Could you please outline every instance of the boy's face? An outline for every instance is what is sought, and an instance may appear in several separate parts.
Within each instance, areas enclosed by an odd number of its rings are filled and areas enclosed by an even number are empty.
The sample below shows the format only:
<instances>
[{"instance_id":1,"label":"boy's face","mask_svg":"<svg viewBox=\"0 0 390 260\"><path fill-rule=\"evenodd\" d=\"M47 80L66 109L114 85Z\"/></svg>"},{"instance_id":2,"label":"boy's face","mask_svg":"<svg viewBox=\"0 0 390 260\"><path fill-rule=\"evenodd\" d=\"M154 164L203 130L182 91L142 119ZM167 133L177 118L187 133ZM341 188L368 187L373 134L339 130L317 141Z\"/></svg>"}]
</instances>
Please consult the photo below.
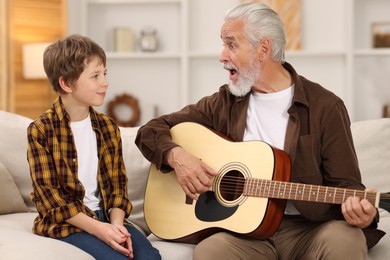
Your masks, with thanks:
<instances>
[{"instance_id":1,"label":"boy's face","mask_svg":"<svg viewBox=\"0 0 390 260\"><path fill-rule=\"evenodd\" d=\"M95 57L88 65L86 65L84 70L81 74L79 78L75 83L75 85L71 94L74 100L75 101L82 106L99 106L103 104L106 93L108 86L108 82L106 76L106 69L104 65Z\"/></svg>"}]
</instances>

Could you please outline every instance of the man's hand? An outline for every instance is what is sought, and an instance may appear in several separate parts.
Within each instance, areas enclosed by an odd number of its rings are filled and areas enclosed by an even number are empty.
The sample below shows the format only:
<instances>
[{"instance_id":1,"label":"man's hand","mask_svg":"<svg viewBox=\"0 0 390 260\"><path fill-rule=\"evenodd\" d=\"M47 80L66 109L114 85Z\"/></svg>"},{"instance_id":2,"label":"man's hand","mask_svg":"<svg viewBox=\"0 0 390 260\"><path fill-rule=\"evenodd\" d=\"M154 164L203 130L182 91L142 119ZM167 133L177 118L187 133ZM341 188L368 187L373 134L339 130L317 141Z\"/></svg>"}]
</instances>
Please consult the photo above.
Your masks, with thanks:
<instances>
[{"instance_id":1,"label":"man's hand","mask_svg":"<svg viewBox=\"0 0 390 260\"><path fill-rule=\"evenodd\" d=\"M349 197L342 205L342 213L346 221L351 225L356 226L360 228L365 228L369 226L372 222L376 214L376 210L374 206L366 199L360 200L360 197Z\"/></svg>"},{"instance_id":2,"label":"man's hand","mask_svg":"<svg viewBox=\"0 0 390 260\"><path fill-rule=\"evenodd\" d=\"M190 154L180 147L175 147L169 151L167 158L168 164L175 170L178 181L187 196L191 197L192 199L197 200L198 196L202 193L208 191L210 186L212 185L212 181L213 177L218 175L218 172L214 170L205 163L191 154Z\"/></svg>"}]
</instances>

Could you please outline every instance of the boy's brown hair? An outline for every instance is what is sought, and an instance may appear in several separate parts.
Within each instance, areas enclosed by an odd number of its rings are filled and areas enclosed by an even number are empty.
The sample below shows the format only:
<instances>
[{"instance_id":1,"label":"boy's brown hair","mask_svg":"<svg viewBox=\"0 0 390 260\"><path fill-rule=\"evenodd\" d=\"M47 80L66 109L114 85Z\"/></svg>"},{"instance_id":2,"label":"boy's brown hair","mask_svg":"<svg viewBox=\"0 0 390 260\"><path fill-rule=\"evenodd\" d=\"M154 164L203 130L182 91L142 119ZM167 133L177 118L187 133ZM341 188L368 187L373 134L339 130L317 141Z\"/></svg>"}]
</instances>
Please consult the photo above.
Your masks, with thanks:
<instances>
[{"instance_id":1,"label":"boy's brown hair","mask_svg":"<svg viewBox=\"0 0 390 260\"><path fill-rule=\"evenodd\" d=\"M59 79L61 75L66 82L71 85L78 80L79 77L84 70L86 65L87 65L96 57L106 67L106 56L104 50L96 43L88 37L76 34L74 34L57 41L46 48L43 57L43 63L45 72L53 88L56 93L64 93L59 83Z\"/></svg>"}]
</instances>

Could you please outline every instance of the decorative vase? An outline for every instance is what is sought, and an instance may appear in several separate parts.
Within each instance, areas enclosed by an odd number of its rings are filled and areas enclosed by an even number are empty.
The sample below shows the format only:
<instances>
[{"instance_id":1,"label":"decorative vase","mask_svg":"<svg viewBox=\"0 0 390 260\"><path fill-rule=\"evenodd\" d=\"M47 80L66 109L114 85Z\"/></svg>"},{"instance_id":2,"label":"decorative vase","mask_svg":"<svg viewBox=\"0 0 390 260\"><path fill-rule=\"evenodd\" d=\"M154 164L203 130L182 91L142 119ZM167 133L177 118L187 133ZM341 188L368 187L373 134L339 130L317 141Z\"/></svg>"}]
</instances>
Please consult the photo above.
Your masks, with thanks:
<instances>
[{"instance_id":1,"label":"decorative vase","mask_svg":"<svg viewBox=\"0 0 390 260\"><path fill-rule=\"evenodd\" d=\"M157 31L153 28L146 28L142 30L141 31L141 32L139 40L139 45L140 49L144 52L154 52L158 50L159 46L159 40L157 35Z\"/></svg>"}]
</instances>

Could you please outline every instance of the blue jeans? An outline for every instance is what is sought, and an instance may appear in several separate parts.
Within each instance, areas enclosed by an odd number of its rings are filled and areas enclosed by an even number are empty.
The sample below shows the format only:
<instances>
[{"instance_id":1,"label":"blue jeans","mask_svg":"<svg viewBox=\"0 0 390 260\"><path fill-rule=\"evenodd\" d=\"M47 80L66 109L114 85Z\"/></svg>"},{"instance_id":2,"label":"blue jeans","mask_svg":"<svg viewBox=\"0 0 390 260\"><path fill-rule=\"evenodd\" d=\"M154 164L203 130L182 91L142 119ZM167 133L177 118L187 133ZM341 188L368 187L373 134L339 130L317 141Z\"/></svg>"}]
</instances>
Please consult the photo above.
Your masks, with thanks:
<instances>
[{"instance_id":1,"label":"blue jeans","mask_svg":"<svg viewBox=\"0 0 390 260\"><path fill-rule=\"evenodd\" d=\"M59 239L77 247L93 256L96 260L103 259L101 260L129 259L128 257L118 252L113 249L108 245L96 237L86 232L82 231L70 235ZM131 235L132 244L134 255L134 260L160 260L161 258L158 250L154 248L144 235L135 228L126 224L125 226ZM104 215L103 211L95 211L98 217L99 221L108 222Z\"/></svg>"}]
</instances>

